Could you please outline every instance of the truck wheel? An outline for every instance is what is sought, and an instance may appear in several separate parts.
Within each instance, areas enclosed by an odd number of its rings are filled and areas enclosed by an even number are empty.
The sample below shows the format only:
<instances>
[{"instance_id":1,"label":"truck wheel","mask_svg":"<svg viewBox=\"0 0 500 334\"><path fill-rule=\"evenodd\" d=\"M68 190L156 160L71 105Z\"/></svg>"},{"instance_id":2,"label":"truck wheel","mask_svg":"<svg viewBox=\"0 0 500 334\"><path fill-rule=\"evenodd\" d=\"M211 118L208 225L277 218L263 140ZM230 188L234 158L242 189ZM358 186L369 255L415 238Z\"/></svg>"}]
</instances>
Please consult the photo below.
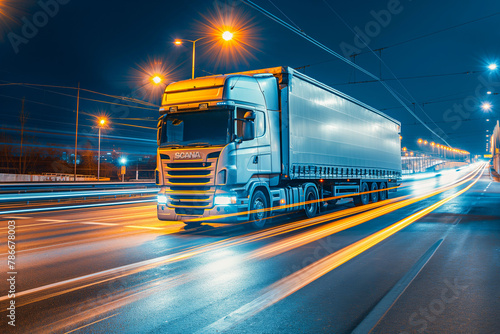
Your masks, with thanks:
<instances>
[{"instance_id":1,"label":"truck wheel","mask_svg":"<svg viewBox=\"0 0 500 334\"><path fill-rule=\"evenodd\" d=\"M365 193L354 197L353 199L355 206L359 206L368 204L370 199L370 194L365 192L368 192L369 190L367 183L363 182L361 185L360 190L361 193Z\"/></svg>"},{"instance_id":2,"label":"truck wheel","mask_svg":"<svg viewBox=\"0 0 500 334\"><path fill-rule=\"evenodd\" d=\"M388 198L387 193L386 186L384 182L381 182L380 184L380 188L379 197L380 201L383 201L387 199Z\"/></svg>"},{"instance_id":3,"label":"truck wheel","mask_svg":"<svg viewBox=\"0 0 500 334\"><path fill-rule=\"evenodd\" d=\"M311 186L306 189L305 196L305 202L306 200L305 209L305 213L308 218L312 218L312 217L316 216L317 211L318 207L318 197L315 190L312 186Z\"/></svg>"},{"instance_id":4,"label":"truck wheel","mask_svg":"<svg viewBox=\"0 0 500 334\"><path fill-rule=\"evenodd\" d=\"M267 199L263 192L260 190L256 190L252 196L250 204L250 210L251 212L249 216L251 222L247 226L255 229L259 229L263 228L266 223L266 219L269 215L269 211L260 211L268 208Z\"/></svg>"},{"instance_id":5,"label":"truck wheel","mask_svg":"<svg viewBox=\"0 0 500 334\"><path fill-rule=\"evenodd\" d=\"M375 182L373 182L371 188L370 198L372 203L376 203L379 199L379 195L377 183Z\"/></svg>"}]
</instances>

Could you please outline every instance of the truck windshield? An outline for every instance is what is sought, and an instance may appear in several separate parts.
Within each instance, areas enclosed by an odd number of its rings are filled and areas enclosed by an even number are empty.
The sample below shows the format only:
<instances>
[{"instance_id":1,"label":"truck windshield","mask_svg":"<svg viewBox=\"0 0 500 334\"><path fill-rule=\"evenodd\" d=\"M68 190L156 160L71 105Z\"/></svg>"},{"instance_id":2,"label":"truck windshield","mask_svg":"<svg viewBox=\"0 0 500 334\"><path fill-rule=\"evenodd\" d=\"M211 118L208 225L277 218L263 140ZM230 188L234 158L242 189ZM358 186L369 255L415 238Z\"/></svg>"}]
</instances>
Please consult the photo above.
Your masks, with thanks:
<instances>
[{"instance_id":1,"label":"truck windshield","mask_svg":"<svg viewBox=\"0 0 500 334\"><path fill-rule=\"evenodd\" d=\"M191 112L171 114L165 116L162 126L161 141L161 146L198 146L196 145L205 146L224 145L230 142L231 138L231 119L229 110L225 109L223 110L208 110L201 112Z\"/></svg>"}]
</instances>

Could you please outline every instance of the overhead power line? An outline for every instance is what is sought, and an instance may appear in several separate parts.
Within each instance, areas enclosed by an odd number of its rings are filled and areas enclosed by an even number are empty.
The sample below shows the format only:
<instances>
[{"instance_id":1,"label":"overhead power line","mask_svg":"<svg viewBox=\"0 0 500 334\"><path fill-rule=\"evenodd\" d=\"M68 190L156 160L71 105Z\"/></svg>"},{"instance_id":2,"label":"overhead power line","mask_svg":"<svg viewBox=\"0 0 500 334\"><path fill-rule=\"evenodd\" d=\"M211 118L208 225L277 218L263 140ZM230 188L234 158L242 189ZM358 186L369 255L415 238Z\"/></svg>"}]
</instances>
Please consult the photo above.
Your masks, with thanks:
<instances>
[{"instance_id":1,"label":"overhead power line","mask_svg":"<svg viewBox=\"0 0 500 334\"><path fill-rule=\"evenodd\" d=\"M364 39L361 39L363 43L374 55L379 61L381 65L383 64L386 69L387 69L397 82L410 98L411 100L406 99L407 101L416 105L416 99L412 95L408 90L389 67L381 58L381 50L378 55L373 49L372 50ZM326 0L322 0L326 5L344 24L346 26L350 29L353 34L358 35L347 23L334 9ZM433 122L436 127L439 131L443 132L443 131L425 111L419 104L417 106L426 117L432 122ZM380 76L383 70L380 65ZM379 77L379 82L381 79Z\"/></svg>"},{"instance_id":2,"label":"overhead power line","mask_svg":"<svg viewBox=\"0 0 500 334\"><path fill-rule=\"evenodd\" d=\"M308 35L304 32L292 26L286 22L249 0L242 0L242 2L248 5L256 10L260 12L269 18L278 23L315 45L351 66L357 69L363 73L376 80L379 81L396 100L425 127L433 134L438 138L451 147L448 142L436 133L415 114L387 84L375 75L332 50L313 38Z\"/></svg>"},{"instance_id":3,"label":"overhead power line","mask_svg":"<svg viewBox=\"0 0 500 334\"><path fill-rule=\"evenodd\" d=\"M416 76L410 76L406 77L394 78L381 79L381 81L407 80L416 79L428 78L437 77L456 76L457 75L469 75L478 73L482 73L484 71L468 71L464 72L447 73L443 74L432 74ZM357 84L372 83L379 82L376 80L364 80L366 81L347 82L332 84L334 86L348 85Z\"/></svg>"},{"instance_id":4,"label":"overhead power line","mask_svg":"<svg viewBox=\"0 0 500 334\"><path fill-rule=\"evenodd\" d=\"M497 12L492 14L479 18L452 26L445 28L429 33L419 36L403 41L398 42L391 45L375 49L375 51L383 50L408 43L417 40L431 36L437 34L450 30L469 24L473 23L490 18L496 16L500 14L500 12ZM369 51L364 51L366 52L361 52L357 54L355 54L355 56L363 54L369 53Z\"/></svg>"},{"instance_id":5,"label":"overhead power line","mask_svg":"<svg viewBox=\"0 0 500 334\"><path fill-rule=\"evenodd\" d=\"M81 91L85 91L91 93L108 97L149 107L153 108L148 108L126 105L110 102L80 97L81 99L111 104L136 108L140 109L155 110L154 108L159 108L159 106L149 102L140 100L134 98L114 95L102 93L88 89L80 88ZM33 84L27 83L16 83L8 82L10 83L0 84L0 86L25 86L31 88L41 87L56 88L78 90L78 88L76 87L63 86L51 85ZM73 95L63 93L49 90L43 90L48 92L65 96L74 97Z\"/></svg>"}]
</instances>

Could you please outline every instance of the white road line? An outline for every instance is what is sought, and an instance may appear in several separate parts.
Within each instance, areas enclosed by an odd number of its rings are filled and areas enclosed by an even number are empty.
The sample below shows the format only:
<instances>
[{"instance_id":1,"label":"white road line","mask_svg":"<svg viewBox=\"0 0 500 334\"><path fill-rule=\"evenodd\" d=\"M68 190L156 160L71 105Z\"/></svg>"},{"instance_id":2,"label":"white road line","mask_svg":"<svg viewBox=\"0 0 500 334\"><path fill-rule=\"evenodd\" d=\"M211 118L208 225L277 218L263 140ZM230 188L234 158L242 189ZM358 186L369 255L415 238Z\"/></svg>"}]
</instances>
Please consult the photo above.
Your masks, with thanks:
<instances>
[{"instance_id":1,"label":"white road line","mask_svg":"<svg viewBox=\"0 0 500 334\"><path fill-rule=\"evenodd\" d=\"M354 334L370 333L387 313L406 290L435 253L443 241L443 239L440 239L424 253L418 261L410 269L393 287L379 302L352 332Z\"/></svg>"},{"instance_id":2,"label":"white road line","mask_svg":"<svg viewBox=\"0 0 500 334\"><path fill-rule=\"evenodd\" d=\"M139 226L123 226L126 227L131 228L144 229L161 230L162 230L164 229L159 227L155 227Z\"/></svg>"},{"instance_id":3,"label":"white road line","mask_svg":"<svg viewBox=\"0 0 500 334\"><path fill-rule=\"evenodd\" d=\"M36 221L47 222L68 222L68 220L64 220L52 219L39 219Z\"/></svg>"},{"instance_id":4,"label":"white road line","mask_svg":"<svg viewBox=\"0 0 500 334\"><path fill-rule=\"evenodd\" d=\"M97 225L114 226L116 226L120 224L110 223L93 222L77 222L80 224Z\"/></svg>"},{"instance_id":5,"label":"white road line","mask_svg":"<svg viewBox=\"0 0 500 334\"><path fill-rule=\"evenodd\" d=\"M16 219L21 220L28 219L32 219L32 217L28 217L14 216L7 216L6 219Z\"/></svg>"},{"instance_id":6,"label":"white road line","mask_svg":"<svg viewBox=\"0 0 500 334\"><path fill-rule=\"evenodd\" d=\"M19 225L15 227L17 228L35 227L37 226L48 225L60 224L69 223L73 223L70 221L58 220L60 221L54 221L43 223L35 224L23 225ZM3 228L0 228L0 230L7 229L7 227Z\"/></svg>"}]
</instances>

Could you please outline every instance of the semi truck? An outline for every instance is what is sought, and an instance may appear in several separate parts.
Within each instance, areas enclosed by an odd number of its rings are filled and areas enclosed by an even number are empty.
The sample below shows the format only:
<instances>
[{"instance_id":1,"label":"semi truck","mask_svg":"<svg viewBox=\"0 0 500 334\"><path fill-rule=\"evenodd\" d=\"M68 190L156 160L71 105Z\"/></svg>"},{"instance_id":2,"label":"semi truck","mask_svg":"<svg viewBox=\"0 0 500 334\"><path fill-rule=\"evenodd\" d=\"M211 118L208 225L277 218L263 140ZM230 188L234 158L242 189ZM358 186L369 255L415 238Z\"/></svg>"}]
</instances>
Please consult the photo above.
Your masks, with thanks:
<instances>
[{"instance_id":1,"label":"semi truck","mask_svg":"<svg viewBox=\"0 0 500 334\"><path fill-rule=\"evenodd\" d=\"M395 190L401 179L401 160L400 123L387 115L349 96L289 67L276 67L236 73L197 78L168 84L163 95L158 123L158 159L155 180L160 187L157 206L158 220L182 221L188 224L198 224L202 221L215 219L219 222L240 223L257 229L262 227L276 214L294 211L303 211L307 217L313 217L323 210L327 202L333 205L338 197L352 197L355 205L362 205L387 199L388 193Z\"/></svg>"}]
</instances>

